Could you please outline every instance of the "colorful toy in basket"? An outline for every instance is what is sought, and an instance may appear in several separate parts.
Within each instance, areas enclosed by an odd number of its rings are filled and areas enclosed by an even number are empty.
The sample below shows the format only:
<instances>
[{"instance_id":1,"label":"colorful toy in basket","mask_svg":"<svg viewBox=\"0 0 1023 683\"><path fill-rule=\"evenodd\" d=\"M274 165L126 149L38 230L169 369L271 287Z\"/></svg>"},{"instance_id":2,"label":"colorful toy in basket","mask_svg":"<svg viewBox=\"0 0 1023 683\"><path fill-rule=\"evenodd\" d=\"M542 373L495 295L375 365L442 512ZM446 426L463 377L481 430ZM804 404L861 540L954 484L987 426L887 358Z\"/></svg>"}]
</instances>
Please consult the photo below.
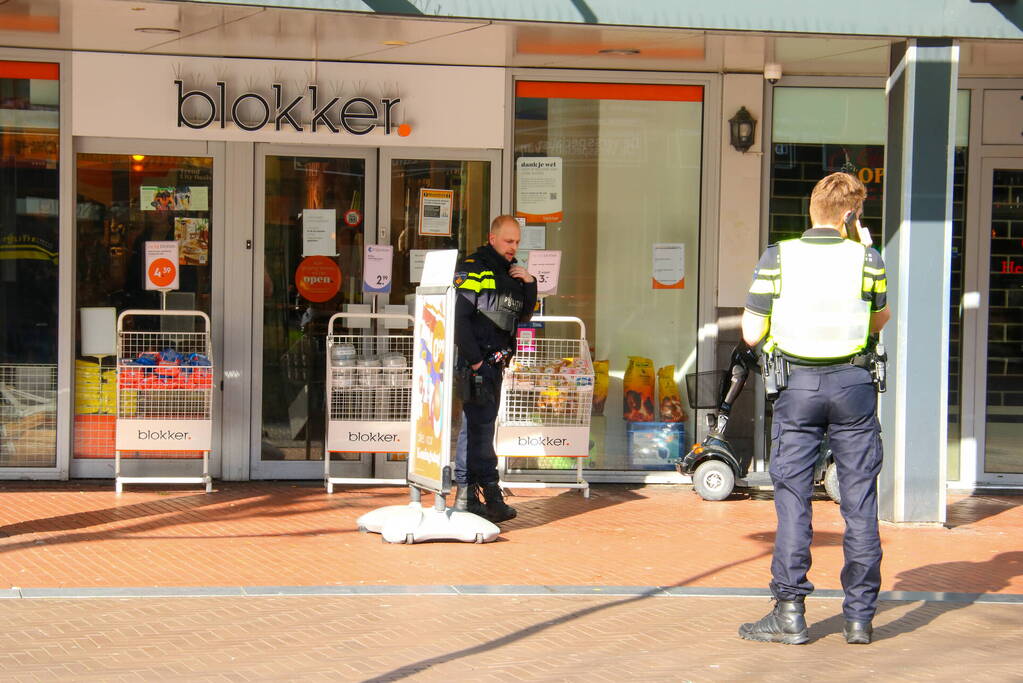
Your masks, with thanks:
<instances>
[{"instance_id":1,"label":"colorful toy in basket","mask_svg":"<svg viewBox=\"0 0 1023 683\"><path fill-rule=\"evenodd\" d=\"M155 389L177 389L196 390L212 387L212 365L207 356L199 353L183 354L169 347L158 352L154 351L141 352L135 359L123 359L119 372L119 383L122 388Z\"/></svg>"}]
</instances>

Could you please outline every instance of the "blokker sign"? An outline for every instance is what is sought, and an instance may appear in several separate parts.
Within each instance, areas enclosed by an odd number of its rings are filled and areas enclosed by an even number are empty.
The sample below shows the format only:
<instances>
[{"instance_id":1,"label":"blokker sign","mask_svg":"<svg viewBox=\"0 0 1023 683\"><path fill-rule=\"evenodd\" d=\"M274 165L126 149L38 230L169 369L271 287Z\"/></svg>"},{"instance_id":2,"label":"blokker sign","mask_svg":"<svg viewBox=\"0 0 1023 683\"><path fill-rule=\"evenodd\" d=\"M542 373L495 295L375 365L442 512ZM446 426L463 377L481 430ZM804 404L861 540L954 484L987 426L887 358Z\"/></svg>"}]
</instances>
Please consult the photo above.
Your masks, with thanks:
<instances>
[{"instance_id":1,"label":"blokker sign","mask_svg":"<svg viewBox=\"0 0 1023 683\"><path fill-rule=\"evenodd\" d=\"M363 421L329 420L327 427L327 449L333 452L362 453L408 453L410 426L409 421Z\"/></svg>"},{"instance_id":2,"label":"blokker sign","mask_svg":"<svg viewBox=\"0 0 1023 683\"><path fill-rule=\"evenodd\" d=\"M513 457L586 457L589 453L589 426L553 426L547 427L504 425L497 425L495 437L495 450L498 456Z\"/></svg>"},{"instance_id":3,"label":"blokker sign","mask_svg":"<svg viewBox=\"0 0 1023 683\"><path fill-rule=\"evenodd\" d=\"M118 419L116 423L116 449L123 451L207 451L211 450L212 428L210 420L172 419Z\"/></svg>"},{"instance_id":4,"label":"blokker sign","mask_svg":"<svg viewBox=\"0 0 1023 683\"><path fill-rule=\"evenodd\" d=\"M407 124L397 125L395 121L395 109L402 100L396 97L375 99L361 96L349 97L343 100L340 96L323 96L318 85L309 85L307 92L293 97L284 95L282 84L272 84L272 99L258 92L245 92L233 97L229 96L227 81L217 81L215 90L211 93L201 89L186 90L183 80L174 80L177 91L177 126L195 129L203 129L216 124L221 129L231 124L244 131L255 132L271 125L275 131L284 130L339 133L343 131L353 135L365 135L380 127L387 136L395 129L400 137L407 136L412 130Z\"/></svg>"}]
</instances>

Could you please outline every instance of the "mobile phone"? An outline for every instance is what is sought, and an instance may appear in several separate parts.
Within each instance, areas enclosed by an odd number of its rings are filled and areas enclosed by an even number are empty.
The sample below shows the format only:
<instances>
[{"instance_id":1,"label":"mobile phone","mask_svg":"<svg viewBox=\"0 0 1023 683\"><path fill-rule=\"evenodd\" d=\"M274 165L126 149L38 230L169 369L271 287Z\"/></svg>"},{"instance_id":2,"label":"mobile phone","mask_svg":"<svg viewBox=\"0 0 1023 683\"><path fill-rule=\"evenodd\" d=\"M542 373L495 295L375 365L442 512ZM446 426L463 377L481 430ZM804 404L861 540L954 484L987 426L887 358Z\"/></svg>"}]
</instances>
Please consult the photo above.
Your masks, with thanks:
<instances>
[{"instance_id":1,"label":"mobile phone","mask_svg":"<svg viewBox=\"0 0 1023 683\"><path fill-rule=\"evenodd\" d=\"M869 231L865 226L857 224L857 218L854 212L850 211L846 214L844 221L846 229L847 235L852 236L854 230L858 237L858 241L865 246L872 246L872 240Z\"/></svg>"}]
</instances>

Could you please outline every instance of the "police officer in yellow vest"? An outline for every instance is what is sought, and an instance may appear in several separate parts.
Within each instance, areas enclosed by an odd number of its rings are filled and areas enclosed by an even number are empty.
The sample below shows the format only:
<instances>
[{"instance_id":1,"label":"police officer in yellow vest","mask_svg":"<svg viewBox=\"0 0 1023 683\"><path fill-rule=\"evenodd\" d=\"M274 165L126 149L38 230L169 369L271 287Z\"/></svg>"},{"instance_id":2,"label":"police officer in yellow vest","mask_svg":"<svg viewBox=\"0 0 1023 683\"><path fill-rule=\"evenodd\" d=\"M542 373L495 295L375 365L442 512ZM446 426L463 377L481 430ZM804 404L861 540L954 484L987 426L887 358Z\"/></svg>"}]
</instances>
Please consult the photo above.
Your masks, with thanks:
<instances>
[{"instance_id":1,"label":"police officer in yellow vest","mask_svg":"<svg viewBox=\"0 0 1023 683\"><path fill-rule=\"evenodd\" d=\"M774 404L770 465L778 524L773 557L771 590L776 602L771 612L755 623L742 624L738 634L748 640L801 644L809 640L803 599L814 589L806 575L810 567L812 478L821 442L828 433L838 471L842 514L845 519L843 585L844 636L849 644L869 644L880 583L881 552L877 516L877 479L882 459L880 428L876 417L877 395L870 371L860 363L869 335L880 331L889 319L884 264L877 250L848 238L847 232L858 231L866 189L856 177L839 171L824 178L814 187L809 206L813 226L799 238L768 246L757 265L742 320L743 338L751 347L763 341L763 353L787 367L787 386L779 390Z\"/></svg>"},{"instance_id":2,"label":"police officer in yellow vest","mask_svg":"<svg viewBox=\"0 0 1023 683\"><path fill-rule=\"evenodd\" d=\"M503 371L515 350L517 326L531 319L537 298L537 282L515 258L521 236L521 229L515 217L503 214L492 221L487 243L458 263L453 282L457 290L454 333L458 357L457 365L463 389L463 417L456 448L455 480L458 487L455 508L485 517L495 524L516 517L516 510L504 502L493 444L501 390ZM479 500L482 491L485 503Z\"/></svg>"}]
</instances>

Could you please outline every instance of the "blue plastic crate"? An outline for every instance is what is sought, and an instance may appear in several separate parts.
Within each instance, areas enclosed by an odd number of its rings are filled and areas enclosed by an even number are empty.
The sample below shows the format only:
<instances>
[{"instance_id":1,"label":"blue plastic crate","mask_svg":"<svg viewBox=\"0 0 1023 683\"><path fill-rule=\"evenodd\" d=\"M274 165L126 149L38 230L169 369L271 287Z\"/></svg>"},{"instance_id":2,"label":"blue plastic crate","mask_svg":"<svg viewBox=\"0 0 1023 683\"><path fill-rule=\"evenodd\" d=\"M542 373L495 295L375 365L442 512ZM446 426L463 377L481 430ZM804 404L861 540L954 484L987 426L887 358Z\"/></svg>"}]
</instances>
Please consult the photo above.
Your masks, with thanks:
<instances>
[{"instance_id":1,"label":"blue plastic crate","mask_svg":"<svg viewBox=\"0 0 1023 683\"><path fill-rule=\"evenodd\" d=\"M686 451L685 423L649 422L628 422L627 427L628 451L628 463L631 468L651 470L675 470L675 463Z\"/></svg>"}]
</instances>

